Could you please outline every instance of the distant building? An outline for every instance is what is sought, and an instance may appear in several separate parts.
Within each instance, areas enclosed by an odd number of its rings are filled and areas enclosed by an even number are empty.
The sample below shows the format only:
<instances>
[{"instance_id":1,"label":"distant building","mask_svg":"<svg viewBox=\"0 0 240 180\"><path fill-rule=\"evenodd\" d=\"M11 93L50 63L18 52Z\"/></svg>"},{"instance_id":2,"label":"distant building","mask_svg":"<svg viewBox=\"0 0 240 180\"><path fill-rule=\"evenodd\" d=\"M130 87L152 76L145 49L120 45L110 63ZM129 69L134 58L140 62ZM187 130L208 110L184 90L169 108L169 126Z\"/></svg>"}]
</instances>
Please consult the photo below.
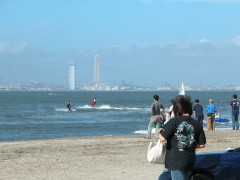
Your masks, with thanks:
<instances>
[{"instance_id":1,"label":"distant building","mask_svg":"<svg viewBox=\"0 0 240 180\"><path fill-rule=\"evenodd\" d=\"M69 89L71 90L75 90L76 88L76 75L75 66L76 68L75 62L71 62L73 63L70 63L69 68Z\"/></svg>"},{"instance_id":2,"label":"distant building","mask_svg":"<svg viewBox=\"0 0 240 180\"><path fill-rule=\"evenodd\" d=\"M93 79L93 83L97 89L102 85L102 79L101 64L101 57L99 55L95 55L94 60L94 72Z\"/></svg>"},{"instance_id":3,"label":"distant building","mask_svg":"<svg viewBox=\"0 0 240 180\"><path fill-rule=\"evenodd\" d=\"M168 86L160 86L162 87L158 87L157 90L162 91L168 91L172 90L172 87Z\"/></svg>"}]
</instances>

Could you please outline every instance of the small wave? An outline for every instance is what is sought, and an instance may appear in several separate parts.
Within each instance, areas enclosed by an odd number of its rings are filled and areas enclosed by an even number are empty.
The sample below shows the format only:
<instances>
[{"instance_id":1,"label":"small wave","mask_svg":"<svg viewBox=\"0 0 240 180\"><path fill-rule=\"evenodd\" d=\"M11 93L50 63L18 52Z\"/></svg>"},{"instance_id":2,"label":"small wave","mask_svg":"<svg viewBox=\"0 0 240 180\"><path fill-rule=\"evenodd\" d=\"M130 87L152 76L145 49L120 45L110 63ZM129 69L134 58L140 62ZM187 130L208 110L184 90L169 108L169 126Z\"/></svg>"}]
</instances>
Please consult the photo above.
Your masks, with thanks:
<instances>
[{"instance_id":1,"label":"small wave","mask_svg":"<svg viewBox=\"0 0 240 180\"><path fill-rule=\"evenodd\" d=\"M138 131L134 131L133 133L138 134L147 134L147 130L136 130ZM151 133L155 133L155 128L153 128Z\"/></svg>"},{"instance_id":2,"label":"small wave","mask_svg":"<svg viewBox=\"0 0 240 180\"><path fill-rule=\"evenodd\" d=\"M118 110L122 110L133 111L137 111L142 110L142 108L132 107L113 107L112 109Z\"/></svg>"},{"instance_id":3,"label":"small wave","mask_svg":"<svg viewBox=\"0 0 240 180\"><path fill-rule=\"evenodd\" d=\"M113 109L118 110L124 110L125 108L118 107L114 107Z\"/></svg>"},{"instance_id":4,"label":"small wave","mask_svg":"<svg viewBox=\"0 0 240 180\"><path fill-rule=\"evenodd\" d=\"M231 122L213 122L216 124L226 125L227 124L231 124Z\"/></svg>"},{"instance_id":5,"label":"small wave","mask_svg":"<svg viewBox=\"0 0 240 180\"><path fill-rule=\"evenodd\" d=\"M85 106L80 107L82 106L79 106L80 109L89 109L93 107L89 105L83 105Z\"/></svg>"},{"instance_id":6,"label":"small wave","mask_svg":"<svg viewBox=\"0 0 240 180\"><path fill-rule=\"evenodd\" d=\"M96 106L96 109L112 109L114 108L109 105L102 105L100 106Z\"/></svg>"},{"instance_id":7,"label":"small wave","mask_svg":"<svg viewBox=\"0 0 240 180\"><path fill-rule=\"evenodd\" d=\"M68 110L65 108L55 108L55 111L59 111L62 112Z\"/></svg>"},{"instance_id":8,"label":"small wave","mask_svg":"<svg viewBox=\"0 0 240 180\"><path fill-rule=\"evenodd\" d=\"M62 94L50 93L49 92L49 96L55 96L62 95Z\"/></svg>"},{"instance_id":9,"label":"small wave","mask_svg":"<svg viewBox=\"0 0 240 180\"><path fill-rule=\"evenodd\" d=\"M94 107L90 106L92 105L87 105L75 107L78 109L90 109L94 108L92 109L107 110L111 110L109 109L117 110L121 110L136 111L145 110L145 108L131 107L113 107L107 104L101 104L103 105L98 105Z\"/></svg>"},{"instance_id":10,"label":"small wave","mask_svg":"<svg viewBox=\"0 0 240 180\"><path fill-rule=\"evenodd\" d=\"M215 131L227 131L232 129L233 128L226 127L222 127L220 128L215 128ZM132 132L135 134L147 134L147 130L138 130L136 131ZM155 133L155 128L153 128L151 133ZM204 128L204 131L207 131L207 128Z\"/></svg>"},{"instance_id":11,"label":"small wave","mask_svg":"<svg viewBox=\"0 0 240 180\"><path fill-rule=\"evenodd\" d=\"M62 112L68 112L70 111L66 108L55 108L55 111ZM71 109L70 113L72 111L74 111L75 113L76 109Z\"/></svg>"},{"instance_id":12,"label":"small wave","mask_svg":"<svg viewBox=\"0 0 240 180\"><path fill-rule=\"evenodd\" d=\"M96 106L92 107L91 105L85 105L83 106L78 106L77 109L113 109L110 105L106 105Z\"/></svg>"},{"instance_id":13,"label":"small wave","mask_svg":"<svg viewBox=\"0 0 240 180\"><path fill-rule=\"evenodd\" d=\"M134 110L139 111L137 110L142 110L142 108L136 108L126 107L127 110Z\"/></svg>"}]
</instances>

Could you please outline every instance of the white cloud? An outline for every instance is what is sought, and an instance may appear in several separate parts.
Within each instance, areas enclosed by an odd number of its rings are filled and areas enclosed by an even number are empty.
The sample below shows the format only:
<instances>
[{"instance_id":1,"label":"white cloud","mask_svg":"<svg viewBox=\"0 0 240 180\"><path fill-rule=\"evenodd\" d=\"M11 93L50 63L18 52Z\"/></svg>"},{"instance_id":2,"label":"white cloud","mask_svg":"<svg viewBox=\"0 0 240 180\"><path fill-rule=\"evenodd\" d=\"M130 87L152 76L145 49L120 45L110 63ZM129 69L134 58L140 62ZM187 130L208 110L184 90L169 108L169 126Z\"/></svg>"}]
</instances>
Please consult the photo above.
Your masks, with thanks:
<instances>
[{"instance_id":1,"label":"white cloud","mask_svg":"<svg viewBox=\"0 0 240 180\"><path fill-rule=\"evenodd\" d=\"M237 46L240 46L240 36L238 36L234 39L233 40L232 42Z\"/></svg>"},{"instance_id":2,"label":"white cloud","mask_svg":"<svg viewBox=\"0 0 240 180\"><path fill-rule=\"evenodd\" d=\"M10 46L9 44L5 43L0 43L0 54L6 52L7 50Z\"/></svg>"},{"instance_id":3,"label":"white cloud","mask_svg":"<svg viewBox=\"0 0 240 180\"><path fill-rule=\"evenodd\" d=\"M19 45L13 45L6 43L0 43L0 54L17 54L22 52L26 50L27 49L29 49L29 44L27 43L23 43Z\"/></svg>"},{"instance_id":4,"label":"white cloud","mask_svg":"<svg viewBox=\"0 0 240 180\"><path fill-rule=\"evenodd\" d=\"M11 51L16 54L22 52L26 49L27 49L29 45L27 44L29 43L24 43L22 44L21 44L12 48Z\"/></svg>"},{"instance_id":5,"label":"white cloud","mask_svg":"<svg viewBox=\"0 0 240 180\"><path fill-rule=\"evenodd\" d=\"M202 39L201 40L200 38L199 43L205 44L206 43L210 43L210 41L208 39L204 38Z\"/></svg>"}]
</instances>

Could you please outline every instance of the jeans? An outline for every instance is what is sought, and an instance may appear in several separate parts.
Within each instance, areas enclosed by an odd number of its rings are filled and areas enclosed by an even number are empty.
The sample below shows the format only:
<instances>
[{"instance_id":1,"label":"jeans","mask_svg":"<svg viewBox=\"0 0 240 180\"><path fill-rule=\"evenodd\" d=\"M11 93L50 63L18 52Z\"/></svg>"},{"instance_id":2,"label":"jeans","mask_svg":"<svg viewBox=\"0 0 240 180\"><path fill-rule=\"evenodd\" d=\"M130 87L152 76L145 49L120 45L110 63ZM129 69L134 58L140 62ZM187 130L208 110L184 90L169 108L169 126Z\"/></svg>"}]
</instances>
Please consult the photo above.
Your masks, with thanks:
<instances>
[{"instance_id":1,"label":"jeans","mask_svg":"<svg viewBox=\"0 0 240 180\"><path fill-rule=\"evenodd\" d=\"M195 118L197 119L195 120L198 120L203 127L203 122L204 116L199 116Z\"/></svg>"},{"instance_id":2,"label":"jeans","mask_svg":"<svg viewBox=\"0 0 240 180\"><path fill-rule=\"evenodd\" d=\"M171 174L172 180L188 180L189 176L191 172L191 171L176 170L171 170Z\"/></svg>"},{"instance_id":3,"label":"jeans","mask_svg":"<svg viewBox=\"0 0 240 180\"><path fill-rule=\"evenodd\" d=\"M165 167L162 173L161 173L158 179L159 180L172 180L171 176L171 172L166 168Z\"/></svg>"},{"instance_id":4,"label":"jeans","mask_svg":"<svg viewBox=\"0 0 240 180\"><path fill-rule=\"evenodd\" d=\"M232 128L235 129L235 127L238 131L239 129L239 123L238 116L240 115L236 114L233 114L232 117Z\"/></svg>"}]
</instances>

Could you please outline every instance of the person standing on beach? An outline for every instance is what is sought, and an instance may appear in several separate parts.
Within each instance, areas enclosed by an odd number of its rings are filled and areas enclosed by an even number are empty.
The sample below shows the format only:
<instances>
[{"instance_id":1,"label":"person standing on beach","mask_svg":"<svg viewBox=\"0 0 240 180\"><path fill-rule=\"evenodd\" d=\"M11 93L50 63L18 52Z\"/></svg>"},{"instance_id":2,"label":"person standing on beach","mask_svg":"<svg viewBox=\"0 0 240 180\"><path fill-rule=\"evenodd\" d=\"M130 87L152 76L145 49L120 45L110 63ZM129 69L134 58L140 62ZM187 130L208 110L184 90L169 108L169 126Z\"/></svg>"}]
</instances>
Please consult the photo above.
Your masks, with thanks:
<instances>
[{"instance_id":1,"label":"person standing on beach","mask_svg":"<svg viewBox=\"0 0 240 180\"><path fill-rule=\"evenodd\" d=\"M209 131L213 131L215 130L214 121L215 117L216 107L213 103L213 99L209 99L209 104L206 108L207 112L207 130Z\"/></svg>"},{"instance_id":2,"label":"person standing on beach","mask_svg":"<svg viewBox=\"0 0 240 180\"><path fill-rule=\"evenodd\" d=\"M151 139L151 133L153 124L154 125L156 126L155 134L156 138L158 138L159 126L164 119L163 115L161 115L161 109L164 110L165 110L165 108L159 101L159 97L158 95L154 95L153 98L153 103L151 105L150 109L151 113L151 117L148 127L147 135L146 137L147 139Z\"/></svg>"},{"instance_id":3,"label":"person standing on beach","mask_svg":"<svg viewBox=\"0 0 240 180\"><path fill-rule=\"evenodd\" d=\"M173 110L173 107L175 103L175 99L171 99L171 104L173 104L169 107L168 111L165 112L166 118L165 122L163 123L166 124L170 119L175 117Z\"/></svg>"},{"instance_id":4,"label":"person standing on beach","mask_svg":"<svg viewBox=\"0 0 240 180\"><path fill-rule=\"evenodd\" d=\"M192 113L192 104L190 96L181 95L176 96L176 102L174 106L174 113L176 117L171 119L168 123L166 123L163 129L160 129L159 137L160 141L167 141L167 148L165 158L165 167L171 172L171 176L172 180L188 180L192 170L194 166L196 156L195 152L196 148L204 148L206 143L206 139L204 131L202 126L199 121L196 120L191 117ZM164 175L164 171L159 177L159 179L163 179Z\"/></svg>"},{"instance_id":5,"label":"person standing on beach","mask_svg":"<svg viewBox=\"0 0 240 180\"><path fill-rule=\"evenodd\" d=\"M174 118L175 116L173 110L173 108L175 104L175 99L171 99L171 104L172 104L169 109L169 112L170 118Z\"/></svg>"},{"instance_id":6,"label":"person standing on beach","mask_svg":"<svg viewBox=\"0 0 240 180\"><path fill-rule=\"evenodd\" d=\"M203 106L199 103L199 99L195 99L195 103L193 107L193 114L195 119L199 121L202 126L203 126L203 121L204 117L203 110Z\"/></svg>"},{"instance_id":7,"label":"person standing on beach","mask_svg":"<svg viewBox=\"0 0 240 180\"><path fill-rule=\"evenodd\" d=\"M231 101L229 106L232 108L232 128L234 131L236 127L236 130L239 130L239 118L238 120L239 112L239 107L240 103L237 99L237 95L235 93L232 97L233 100Z\"/></svg>"}]
</instances>

